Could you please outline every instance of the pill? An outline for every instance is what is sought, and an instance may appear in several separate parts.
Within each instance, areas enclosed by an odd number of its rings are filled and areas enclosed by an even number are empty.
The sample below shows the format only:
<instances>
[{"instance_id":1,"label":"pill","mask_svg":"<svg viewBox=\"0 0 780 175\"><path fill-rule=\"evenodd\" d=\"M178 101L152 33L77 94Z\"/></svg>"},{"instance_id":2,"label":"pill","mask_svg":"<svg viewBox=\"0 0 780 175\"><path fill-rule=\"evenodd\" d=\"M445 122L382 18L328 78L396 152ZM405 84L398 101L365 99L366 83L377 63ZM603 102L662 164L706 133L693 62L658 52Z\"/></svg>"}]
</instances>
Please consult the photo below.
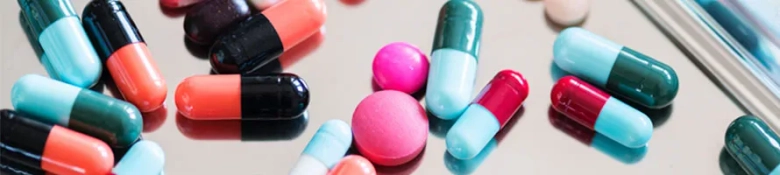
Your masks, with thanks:
<instances>
[{"instance_id":1,"label":"pill","mask_svg":"<svg viewBox=\"0 0 780 175\"><path fill-rule=\"evenodd\" d=\"M479 53L482 29L483 17L482 11L475 1L464 1L458 0L456 1L447 1L440 9L434 40L425 99L427 109L436 116L443 119L454 119L460 116L470 103L476 78L478 51Z\"/></svg>"},{"instance_id":2,"label":"pill","mask_svg":"<svg viewBox=\"0 0 780 175\"><path fill-rule=\"evenodd\" d=\"M565 115L578 123L607 137L629 148L639 148L645 146L652 136L653 126L650 120L646 115L595 87L573 76L566 76L562 78L553 86L551 94L552 107L559 112Z\"/></svg>"},{"instance_id":3,"label":"pill","mask_svg":"<svg viewBox=\"0 0 780 175\"><path fill-rule=\"evenodd\" d=\"M626 164L633 164L642 160L645 156L647 152L647 146L643 146L638 148L629 148L613 140L608 138L602 134L596 132L559 113L551 108L548 111L549 122L556 128L576 140L599 151L604 154L614 159Z\"/></svg>"},{"instance_id":4,"label":"pill","mask_svg":"<svg viewBox=\"0 0 780 175\"><path fill-rule=\"evenodd\" d=\"M22 175L46 175L48 174L44 171L40 169L27 166L22 164L8 159L4 157L0 157L0 174Z\"/></svg>"},{"instance_id":5,"label":"pill","mask_svg":"<svg viewBox=\"0 0 780 175\"><path fill-rule=\"evenodd\" d=\"M87 37L83 27L80 25L80 21L69 0L17 0L28 23L27 25L33 36L35 36L46 54L46 57L41 57L41 61L51 78L79 87L84 88L91 87L96 83L102 72L102 66L95 50Z\"/></svg>"},{"instance_id":6,"label":"pill","mask_svg":"<svg viewBox=\"0 0 780 175\"><path fill-rule=\"evenodd\" d=\"M470 159L476 156L488 143L495 135L514 115L521 106L528 95L529 89L528 84L522 74L512 70L502 70L491 80L480 93L474 101L465 111L448 132L445 138L448 152L452 154L455 158L464 159Z\"/></svg>"},{"instance_id":7,"label":"pill","mask_svg":"<svg viewBox=\"0 0 780 175\"><path fill-rule=\"evenodd\" d=\"M151 141L143 140L142 141L135 143L116 165L113 169L112 172L117 175L157 175L164 170L165 156L161 147L157 144Z\"/></svg>"},{"instance_id":8,"label":"pill","mask_svg":"<svg viewBox=\"0 0 780 175\"><path fill-rule=\"evenodd\" d=\"M246 0L210 0L194 6L186 15L184 21L184 30L188 39L196 43L207 45L211 45L218 36L226 32L226 31L240 22L248 18L252 13Z\"/></svg>"},{"instance_id":9,"label":"pill","mask_svg":"<svg viewBox=\"0 0 780 175\"><path fill-rule=\"evenodd\" d=\"M377 174L375 169L371 162L364 158L358 155L350 155L343 158L332 170L328 172L328 175L375 175Z\"/></svg>"},{"instance_id":10,"label":"pill","mask_svg":"<svg viewBox=\"0 0 780 175\"><path fill-rule=\"evenodd\" d=\"M160 0L160 4L164 7L171 8L179 8L197 4L204 1L210 1L208 0Z\"/></svg>"},{"instance_id":11,"label":"pill","mask_svg":"<svg viewBox=\"0 0 780 175\"><path fill-rule=\"evenodd\" d=\"M618 44L578 27L572 27L562 31L554 42L554 61L561 69L581 78L598 87L604 88L609 93L654 109L660 108L670 105L677 93L679 87L676 72L669 66L629 48Z\"/></svg>"},{"instance_id":12,"label":"pill","mask_svg":"<svg viewBox=\"0 0 780 175\"><path fill-rule=\"evenodd\" d=\"M176 104L179 112L190 119L201 120L246 119L290 119L300 116L308 106L310 97L308 87L303 79L294 74L282 73L283 74L252 76L228 75L206 75L194 76L187 78L178 85L176 92Z\"/></svg>"},{"instance_id":13,"label":"pill","mask_svg":"<svg viewBox=\"0 0 780 175\"><path fill-rule=\"evenodd\" d=\"M725 135L725 148L743 169L750 174L768 174L773 175L780 174L780 153L780 145L778 145L780 139L774 131L762 120L754 116L745 115L736 119L729 125Z\"/></svg>"},{"instance_id":14,"label":"pill","mask_svg":"<svg viewBox=\"0 0 780 175\"><path fill-rule=\"evenodd\" d=\"M32 47L37 56L40 63L44 63L43 60L47 60L49 59L46 55L42 48L42 47L39 42L35 35L30 27L29 23L25 17L24 16L23 12L20 12L19 19L20 24L25 32L26 36ZM46 72L55 72L51 64L41 64L43 65ZM55 78L57 77L53 77L51 78Z\"/></svg>"},{"instance_id":15,"label":"pill","mask_svg":"<svg viewBox=\"0 0 780 175\"><path fill-rule=\"evenodd\" d=\"M239 73L247 75L253 74L264 65L277 58L284 52L292 48L317 32L323 26L326 16L326 10L324 0L285 0L263 11L238 24L237 26L218 38L210 50L210 61L215 71L219 73ZM222 69L227 67L234 67L236 68ZM231 72L231 70L237 70L240 72ZM293 11L297 13L289 13Z\"/></svg>"},{"instance_id":16,"label":"pill","mask_svg":"<svg viewBox=\"0 0 780 175\"><path fill-rule=\"evenodd\" d=\"M417 92L425 83L428 75L429 63L426 55L414 45L404 42L393 42L381 48L374 57L372 69L374 81L384 90L395 90L410 94Z\"/></svg>"},{"instance_id":17,"label":"pill","mask_svg":"<svg viewBox=\"0 0 780 175\"><path fill-rule=\"evenodd\" d=\"M308 112L304 112L301 117L284 120L194 120L187 118L182 115L177 115L176 121L178 129L185 137L195 140L229 140L252 141L263 141L290 140L294 139L301 135L306 128L309 119Z\"/></svg>"},{"instance_id":18,"label":"pill","mask_svg":"<svg viewBox=\"0 0 780 175\"><path fill-rule=\"evenodd\" d=\"M114 147L128 147L140 136L143 126L142 116L134 105L87 89L83 89L35 74L30 74L22 77L16 81L11 90L11 101L14 108L20 112L28 114L34 119L49 124L56 124L97 138Z\"/></svg>"},{"instance_id":19,"label":"pill","mask_svg":"<svg viewBox=\"0 0 780 175\"><path fill-rule=\"evenodd\" d=\"M350 147L352 142L352 132L349 125L343 121L335 119L331 119L322 124L305 148L300 156L298 161L291 171L289 175L324 175L340 161L343 158Z\"/></svg>"},{"instance_id":20,"label":"pill","mask_svg":"<svg viewBox=\"0 0 780 175\"><path fill-rule=\"evenodd\" d=\"M719 166L721 170L724 175L749 175L744 170L738 163L728 152L724 146L721 151L719 158Z\"/></svg>"},{"instance_id":21,"label":"pill","mask_svg":"<svg viewBox=\"0 0 780 175\"><path fill-rule=\"evenodd\" d=\"M111 171L114 161L113 153L106 143L94 138L72 130L56 125L49 125L29 118L29 116L20 114L15 111L5 109L0 111L0 146L0 156L5 158L33 168L41 169L54 174L65 175L88 174L107 174Z\"/></svg>"},{"instance_id":22,"label":"pill","mask_svg":"<svg viewBox=\"0 0 780 175\"><path fill-rule=\"evenodd\" d=\"M100 58L105 62L106 66L123 98L134 105L142 112L149 112L159 108L162 106L167 94L167 86L155 62L152 57L142 36L122 2L115 0L93 0L85 8L82 16L83 25L87 34L95 47Z\"/></svg>"},{"instance_id":23,"label":"pill","mask_svg":"<svg viewBox=\"0 0 780 175\"><path fill-rule=\"evenodd\" d=\"M587 16L590 8L591 0L544 0L545 12L550 20L556 23L561 26L571 26L579 24L583 22Z\"/></svg>"},{"instance_id":24,"label":"pill","mask_svg":"<svg viewBox=\"0 0 780 175\"><path fill-rule=\"evenodd\" d=\"M389 90L383 90L372 94L363 99L358 105L355 110L352 117L352 129L357 149L361 154L375 164L387 166L396 166L409 162L419 155L424 148L427 140L428 132L428 121L425 110L418 101L409 95L399 91Z\"/></svg>"}]
</instances>

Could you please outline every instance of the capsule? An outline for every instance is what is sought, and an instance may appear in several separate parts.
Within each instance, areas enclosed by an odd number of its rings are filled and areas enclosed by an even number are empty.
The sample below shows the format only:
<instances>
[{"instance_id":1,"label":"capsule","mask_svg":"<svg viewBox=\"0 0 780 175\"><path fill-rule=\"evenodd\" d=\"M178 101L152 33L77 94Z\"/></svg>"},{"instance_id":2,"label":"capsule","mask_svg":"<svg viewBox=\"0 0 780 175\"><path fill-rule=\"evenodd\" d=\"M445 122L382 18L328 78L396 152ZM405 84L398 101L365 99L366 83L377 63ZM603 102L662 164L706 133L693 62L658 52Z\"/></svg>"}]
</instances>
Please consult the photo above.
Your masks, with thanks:
<instances>
[{"instance_id":1,"label":"capsule","mask_svg":"<svg viewBox=\"0 0 780 175\"><path fill-rule=\"evenodd\" d=\"M112 172L117 175L159 175L163 170L165 160L165 156L163 151L158 144L151 141L143 140L133 145L127 153L122 158L113 169Z\"/></svg>"},{"instance_id":2,"label":"capsule","mask_svg":"<svg viewBox=\"0 0 780 175\"><path fill-rule=\"evenodd\" d=\"M84 88L90 87L96 83L102 72L101 64L95 50L86 35L84 30L78 21L80 21L69 0L17 0L28 23L27 25L32 34L38 41L46 54L46 57L41 57L41 61L51 78L79 87Z\"/></svg>"},{"instance_id":3,"label":"capsule","mask_svg":"<svg viewBox=\"0 0 780 175\"><path fill-rule=\"evenodd\" d=\"M559 112L565 115L578 123L607 137L629 148L639 148L645 146L652 136L653 126L648 116L593 86L573 76L565 76L556 83L553 88L551 94L552 107Z\"/></svg>"},{"instance_id":4,"label":"capsule","mask_svg":"<svg viewBox=\"0 0 780 175\"><path fill-rule=\"evenodd\" d=\"M240 73L245 75L256 74L256 71L266 64L277 58L284 52L303 41L317 32L324 24L326 17L326 10L324 0L285 0L240 23L235 28L218 38L210 50L210 59L212 66L217 73ZM297 13L289 13L293 11Z\"/></svg>"},{"instance_id":5,"label":"capsule","mask_svg":"<svg viewBox=\"0 0 780 175\"><path fill-rule=\"evenodd\" d=\"M115 147L127 147L139 138L143 127L142 116L135 106L131 104L87 89L83 89L35 74L30 74L22 77L13 85L11 92L11 101L14 108L20 112L28 114L33 119L49 124L56 124L97 138Z\"/></svg>"},{"instance_id":6,"label":"capsule","mask_svg":"<svg viewBox=\"0 0 780 175\"><path fill-rule=\"evenodd\" d=\"M642 160L645 156L647 152L647 146L643 146L638 148L629 148L613 140L608 138L602 134L596 132L557 112L552 108L548 110L549 116L549 120L552 125L559 130L582 143L595 149L613 158L614 159L626 164L633 164Z\"/></svg>"},{"instance_id":7,"label":"capsule","mask_svg":"<svg viewBox=\"0 0 780 175\"><path fill-rule=\"evenodd\" d=\"M100 58L105 62L107 68L124 99L136 106L142 112L149 112L159 108L162 106L167 94L167 86L158 68L151 55L143 38L123 4L117 0L92 0L85 8L83 14L83 25L88 35L96 49Z\"/></svg>"},{"instance_id":8,"label":"capsule","mask_svg":"<svg viewBox=\"0 0 780 175\"><path fill-rule=\"evenodd\" d=\"M54 174L63 175L92 174L110 174L114 161L113 153L106 143L94 138L72 130L56 125L51 125L36 121L27 116L8 109L4 109L0 111L0 146L0 156L6 159L34 168L41 169Z\"/></svg>"},{"instance_id":9,"label":"capsule","mask_svg":"<svg viewBox=\"0 0 780 175\"><path fill-rule=\"evenodd\" d=\"M308 106L309 100L309 93L307 85L303 79L294 74L282 73L284 74L254 76L226 75L210 75L194 76L187 78L178 85L176 92L176 104L179 112L190 119L199 120L250 119L290 119L300 116Z\"/></svg>"},{"instance_id":10,"label":"capsule","mask_svg":"<svg viewBox=\"0 0 780 175\"><path fill-rule=\"evenodd\" d=\"M454 119L460 116L470 104L476 77L478 52L480 48L480 42L482 30L483 14L479 6L473 1L447 1L440 9L437 26L434 39L426 93L426 109L436 116L443 119Z\"/></svg>"},{"instance_id":11,"label":"capsule","mask_svg":"<svg viewBox=\"0 0 780 175\"><path fill-rule=\"evenodd\" d=\"M518 72L511 70L501 70L480 93L474 101L466 110L460 119L459 118L445 136L447 151L452 154L455 158L464 159L470 159L475 157L482 150L501 128L503 128L519 109L528 95L529 89L528 84L524 77Z\"/></svg>"},{"instance_id":12,"label":"capsule","mask_svg":"<svg viewBox=\"0 0 780 175\"><path fill-rule=\"evenodd\" d=\"M304 112L301 117L287 120L194 120L187 118L182 115L177 115L176 121L178 129L185 137L195 140L229 140L252 141L264 141L287 140L291 140L296 138L302 134L308 124L308 112Z\"/></svg>"},{"instance_id":13,"label":"capsule","mask_svg":"<svg viewBox=\"0 0 780 175\"><path fill-rule=\"evenodd\" d=\"M751 174L766 174L773 175L780 174L780 153L780 139L774 131L763 121L757 117L745 115L738 118L731 123L726 131L725 140L725 147L728 152L747 173Z\"/></svg>"},{"instance_id":14,"label":"capsule","mask_svg":"<svg viewBox=\"0 0 780 175\"><path fill-rule=\"evenodd\" d=\"M210 0L194 6L186 15L184 21L184 30L188 39L196 43L207 45L211 45L217 37L228 29L242 21L246 20L252 13L246 0Z\"/></svg>"},{"instance_id":15,"label":"capsule","mask_svg":"<svg viewBox=\"0 0 780 175\"><path fill-rule=\"evenodd\" d=\"M324 175L328 173L329 169L333 168L345 155L350 147L352 142L352 132L350 127L346 122L339 120L333 119L327 121L321 126L307 145L296 164L291 171L289 175Z\"/></svg>"},{"instance_id":16,"label":"capsule","mask_svg":"<svg viewBox=\"0 0 780 175\"><path fill-rule=\"evenodd\" d=\"M679 85L677 75L671 67L652 58L622 45L615 43L581 28L573 27L562 31L556 39L553 48L554 61L560 68L597 86L605 89L610 93L637 103L649 108L658 109L669 105L677 94Z\"/></svg>"},{"instance_id":17,"label":"capsule","mask_svg":"<svg viewBox=\"0 0 780 175\"><path fill-rule=\"evenodd\" d=\"M729 154L725 147L721 149L721 152L719 158L719 166L723 175L748 175L735 159Z\"/></svg>"},{"instance_id":18,"label":"capsule","mask_svg":"<svg viewBox=\"0 0 780 175\"><path fill-rule=\"evenodd\" d=\"M343 158L332 170L328 172L328 175L375 175L377 174L375 169L371 162L365 158L361 156L355 155L350 155Z\"/></svg>"}]
</instances>

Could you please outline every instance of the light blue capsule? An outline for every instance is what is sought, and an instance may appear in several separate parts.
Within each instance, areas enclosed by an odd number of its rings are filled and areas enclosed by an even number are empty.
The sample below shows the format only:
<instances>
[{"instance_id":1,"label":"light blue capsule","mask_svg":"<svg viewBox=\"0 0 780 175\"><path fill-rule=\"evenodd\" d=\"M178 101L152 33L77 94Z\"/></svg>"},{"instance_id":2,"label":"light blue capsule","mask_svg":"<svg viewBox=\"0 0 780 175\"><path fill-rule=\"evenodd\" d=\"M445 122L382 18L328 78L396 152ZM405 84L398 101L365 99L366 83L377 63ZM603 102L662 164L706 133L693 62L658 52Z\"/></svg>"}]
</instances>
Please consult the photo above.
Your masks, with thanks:
<instances>
[{"instance_id":1,"label":"light blue capsule","mask_svg":"<svg viewBox=\"0 0 780 175\"><path fill-rule=\"evenodd\" d=\"M562 31L556 39L553 46L554 61L560 68L597 86L604 87L607 83L613 66L623 46L601 37L590 37L591 33L581 28L573 27Z\"/></svg>"},{"instance_id":2,"label":"light blue capsule","mask_svg":"<svg viewBox=\"0 0 780 175\"><path fill-rule=\"evenodd\" d=\"M427 109L437 117L448 120L457 118L461 115L471 102L476 78L477 64L477 59L472 55L462 51L446 48L442 48L433 52L430 66L425 100Z\"/></svg>"},{"instance_id":3,"label":"light blue capsule","mask_svg":"<svg viewBox=\"0 0 780 175\"><path fill-rule=\"evenodd\" d=\"M307 145L302 154L311 156L327 166L329 169L336 165L344 156L350 147L352 142L352 134L351 127L346 123L340 120L329 120L321 126Z\"/></svg>"},{"instance_id":4,"label":"light blue capsule","mask_svg":"<svg viewBox=\"0 0 780 175\"><path fill-rule=\"evenodd\" d=\"M454 157L460 159L473 159L485 147L500 129L500 124L494 115L488 110L482 106L476 103L471 105L466 109L461 118L457 120L446 136L447 151Z\"/></svg>"},{"instance_id":5,"label":"light blue capsule","mask_svg":"<svg viewBox=\"0 0 780 175\"><path fill-rule=\"evenodd\" d=\"M47 57L41 57L41 62L48 71L54 71L49 73L53 78L78 87L87 88L95 84L99 78L102 72L102 64L79 21L78 17L74 16L68 16L57 20L45 29L41 33L38 39Z\"/></svg>"},{"instance_id":6,"label":"light blue capsule","mask_svg":"<svg viewBox=\"0 0 780 175\"><path fill-rule=\"evenodd\" d=\"M118 175L158 175L163 174L162 172L164 168L165 160L164 152L160 146L152 141L142 140L132 146L117 164L112 171L114 173Z\"/></svg>"},{"instance_id":7,"label":"light blue capsule","mask_svg":"<svg viewBox=\"0 0 780 175\"><path fill-rule=\"evenodd\" d=\"M31 114L27 116L36 120L52 124L68 127L72 109L79 93L83 89L73 86L69 86L36 74L29 74L21 77L13 86L11 92L12 105L15 109ZM49 93L40 93L34 91L43 89ZM49 105L41 105L41 103L46 103Z\"/></svg>"},{"instance_id":8,"label":"light blue capsule","mask_svg":"<svg viewBox=\"0 0 780 175\"><path fill-rule=\"evenodd\" d=\"M648 116L617 99L610 97L602 108L596 121L594 126L594 130L627 147L632 148L637 148L644 147L649 141L652 136L653 130L653 126Z\"/></svg>"}]
</instances>

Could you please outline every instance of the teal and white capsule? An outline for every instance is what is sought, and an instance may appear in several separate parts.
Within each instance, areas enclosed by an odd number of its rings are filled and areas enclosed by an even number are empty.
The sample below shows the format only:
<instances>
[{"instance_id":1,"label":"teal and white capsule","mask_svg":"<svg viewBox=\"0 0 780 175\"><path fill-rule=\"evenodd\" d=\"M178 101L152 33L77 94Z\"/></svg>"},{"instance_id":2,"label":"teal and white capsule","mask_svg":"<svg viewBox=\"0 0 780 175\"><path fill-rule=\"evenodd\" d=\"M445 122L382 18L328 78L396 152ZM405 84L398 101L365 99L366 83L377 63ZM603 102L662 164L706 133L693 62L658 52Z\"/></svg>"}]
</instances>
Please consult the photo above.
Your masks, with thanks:
<instances>
[{"instance_id":1,"label":"teal and white capsule","mask_svg":"<svg viewBox=\"0 0 780 175\"><path fill-rule=\"evenodd\" d=\"M658 109L669 105L677 94L679 85L677 76L674 70L669 66L650 57L578 27L572 27L562 31L554 42L553 50L554 62L562 69L596 86L603 88L612 94L637 103L650 108Z\"/></svg>"},{"instance_id":2,"label":"teal and white capsule","mask_svg":"<svg viewBox=\"0 0 780 175\"><path fill-rule=\"evenodd\" d=\"M441 7L434 39L426 93L426 105L428 110L437 117L444 119L453 119L459 117L465 110L471 101L476 77L478 53L480 48L480 42L482 30L483 19L483 15L482 11L475 1L469 1L454 0L448 1Z\"/></svg>"},{"instance_id":3,"label":"teal and white capsule","mask_svg":"<svg viewBox=\"0 0 780 175\"><path fill-rule=\"evenodd\" d=\"M90 87L96 83L102 72L102 66L95 50L87 36L82 26L78 16L75 12L69 0L17 0L22 10L22 14L26 20L23 21L33 37L37 40L45 54L40 57L41 61L50 77L78 87L85 88ZM35 46L37 43L31 43Z\"/></svg>"},{"instance_id":4,"label":"teal and white capsule","mask_svg":"<svg viewBox=\"0 0 780 175\"><path fill-rule=\"evenodd\" d=\"M323 124L321 126L307 145L296 164L289 174L292 175L324 175L343 158L350 147L352 142L352 131L350 126L342 120L328 120Z\"/></svg>"},{"instance_id":5,"label":"teal and white capsule","mask_svg":"<svg viewBox=\"0 0 780 175\"><path fill-rule=\"evenodd\" d=\"M162 148L157 144L151 141L143 140L134 144L116 165L112 171L114 174L121 175L158 175L162 174L165 162L165 156Z\"/></svg>"},{"instance_id":6,"label":"teal and white capsule","mask_svg":"<svg viewBox=\"0 0 780 175\"><path fill-rule=\"evenodd\" d=\"M13 85L11 92L11 102L15 109L26 114L33 119L46 123L60 125L102 140L113 147L126 148L136 141L140 136L143 126L142 116L136 107L129 103L86 89L81 88L35 74L30 74L22 77Z\"/></svg>"}]
</instances>

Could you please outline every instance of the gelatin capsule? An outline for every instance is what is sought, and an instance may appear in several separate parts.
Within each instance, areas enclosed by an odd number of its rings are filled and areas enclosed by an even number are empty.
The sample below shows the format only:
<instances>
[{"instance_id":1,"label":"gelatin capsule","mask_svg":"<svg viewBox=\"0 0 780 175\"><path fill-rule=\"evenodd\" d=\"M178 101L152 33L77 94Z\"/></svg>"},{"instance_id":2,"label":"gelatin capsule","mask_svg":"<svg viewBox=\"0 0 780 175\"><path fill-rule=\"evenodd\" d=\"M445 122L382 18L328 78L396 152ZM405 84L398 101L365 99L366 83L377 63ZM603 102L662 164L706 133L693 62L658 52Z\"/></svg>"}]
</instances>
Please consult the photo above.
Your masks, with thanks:
<instances>
[{"instance_id":1,"label":"gelatin capsule","mask_svg":"<svg viewBox=\"0 0 780 175\"><path fill-rule=\"evenodd\" d=\"M648 116L593 86L573 76L565 76L558 81L553 87L551 95L552 107L559 112L565 115L578 123L598 132L611 139L630 148L639 148L645 146L652 136L653 126Z\"/></svg>"},{"instance_id":2,"label":"gelatin capsule","mask_svg":"<svg viewBox=\"0 0 780 175\"><path fill-rule=\"evenodd\" d=\"M507 122L511 119L521 106L528 95L529 88L526 79L519 73L512 70L503 70L496 75L493 79L482 91L456 122L446 135L446 139L447 151L456 158L463 159L470 159L475 157L479 153Z\"/></svg>"},{"instance_id":3,"label":"gelatin capsule","mask_svg":"<svg viewBox=\"0 0 780 175\"><path fill-rule=\"evenodd\" d=\"M156 143L147 140L143 140L134 144L113 169L112 172L117 175L159 175L163 170L165 162L165 156L161 147Z\"/></svg>"},{"instance_id":4,"label":"gelatin capsule","mask_svg":"<svg viewBox=\"0 0 780 175\"><path fill-rule=\"evenodd\" d=\"M324 175L342 159L350 147L352 142L352 131L349 125L345 121L335 120L328 120L321 126L307 145L293 169L291 170L290 175Z\"/></svg>"},{"instance_id":5,"label":"gelatin capsule","mask_svg":"<svg viewBox=\"0 0 780 175\"><path fill-rule=\"evenodd\" d=\"M482 11L475 1L462 1L458 0L456 1L447 1L440 9L437 26L434 39L426 93L426 109L436 116L443 119L454 119L460 116L471 102L472 94L476 78L477 64L477 60L480 47L483 19L483 15Z\"/></svg>"},{"instance_id":6,"label":"gelatin capsule","mask_svg":"<svg viewBox=\"0 0 780 175\"><path fill-rule=\"evenodd\" d=\"M780 174L780 144L780 139L774 131L763 121L757 117L745 115L738 118L731 123L728 128L725 135L725 147L728 152L747 173L751 174L763 174L776 175Z\"/></svg>"},{"instance_id":7,"label":"gelatin capsule","mask_svg":"<svg viewBox=\"0 0 780 175\"><path fill-rule=\"evenodd\" d=\"M11 92L11 102L15 109L26 114L33 119L49 124L56 124L97 138L114 147L126 147L135 142L140 136L143 126L142 116L134 105L87 89L83 89L35 74L30 74L22 77L13 85Z\"/></svg>"},{"instance_id":8,"label":"gelatin capsule","mask_svg":"<svg viewBox=\"0 0 780 175\"><path fill-rule=\"evenodd\" d=\"M571 27L562 31L556 39L553 48L554 61L560 68L597 86L603 88L610 93L650 108L658 109L669 105L677 94L679 85L677 75L671 67L650 57L578 27Z\"/></svg>"},{"instance_id":9,"label":"gelatin capsule","mask_svg":"<svg viewBox=\"0 0 780 175\"><path fill-rule=\"evenodd\" d=\"M249 5L246 0L210 0L197 5L190 9L184 20L184 30L187 37L190 41L210 46L216 40L218 36L226 32L230 28L247 19L252 13Z\"/></svg>"}]
</instances>

